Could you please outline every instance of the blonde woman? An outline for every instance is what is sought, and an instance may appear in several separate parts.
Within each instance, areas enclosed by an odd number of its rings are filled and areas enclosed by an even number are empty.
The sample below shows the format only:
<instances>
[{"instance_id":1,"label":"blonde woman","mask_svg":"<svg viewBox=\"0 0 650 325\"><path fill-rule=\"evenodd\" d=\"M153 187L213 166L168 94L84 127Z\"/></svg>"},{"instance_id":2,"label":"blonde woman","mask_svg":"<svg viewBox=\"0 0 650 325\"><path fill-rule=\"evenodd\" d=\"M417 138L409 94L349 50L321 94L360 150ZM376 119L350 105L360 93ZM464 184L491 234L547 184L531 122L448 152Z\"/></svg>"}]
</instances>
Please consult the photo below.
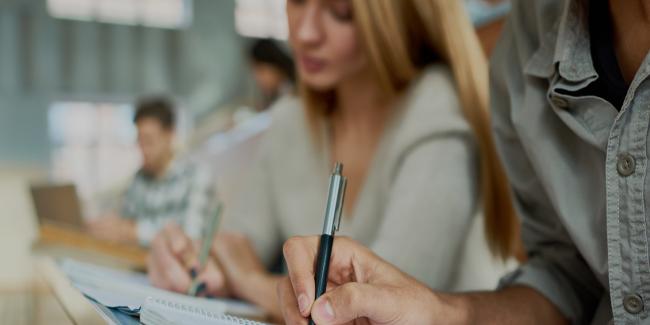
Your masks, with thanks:
<instances>
[{"instance_id":1,"label":"blonde woman","mask_svg":"<svg viewBox=\"0 0 650 325\"><path fill-rule=\"evenodd\" d=\"M516 225L505 179L490 136L487 112L487 71L482 51L460 1L408 0L287 0L287 9L291 45L295 55L299 74L300 98L281 99L274 109L274 122L266 137L257 168L252 172L247 194L237 206L230 206L224 232L217 236L213 251L214 263L198 277L205 283L207 294L227 294L256 303L275 315L280 314L275 294L278 277L265 271L281 253L283 242L291 236L315 234L321 229L328 176L335 161L343 161L349 182L341 233L367 245L372 251L430 287L442 290L458 290L457 274L461 268L485 271L485 265L460 264L470 228L479 210L484 217L487 241L479 241L479 246L489 247L495 256L506 257L512 255L516 240ZM184 257L194 255L193 244L175 227L171 226L154 241L149 274L154 285L183 292L191 282L187 270L191 266Z\"/></svg>"}]
</instances>

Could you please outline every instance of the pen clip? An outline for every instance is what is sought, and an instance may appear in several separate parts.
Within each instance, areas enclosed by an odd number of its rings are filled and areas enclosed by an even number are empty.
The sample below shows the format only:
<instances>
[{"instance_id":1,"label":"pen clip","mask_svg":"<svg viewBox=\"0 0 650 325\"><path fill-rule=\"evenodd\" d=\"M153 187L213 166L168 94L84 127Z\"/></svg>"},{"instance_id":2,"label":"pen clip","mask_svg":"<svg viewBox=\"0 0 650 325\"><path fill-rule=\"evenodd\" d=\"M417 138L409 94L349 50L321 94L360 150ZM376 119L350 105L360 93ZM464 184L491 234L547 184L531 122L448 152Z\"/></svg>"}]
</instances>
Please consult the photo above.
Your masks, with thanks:
<instances>
[{"instance_id":1,"label":"pen clip","mask_svg":"<svg viewBox=\"0 0 650 325\"><path fill-rule=\"evenodd\" d=\"M337 199L338 200L337 205L337 210L335 213L334 225L334 229L335 231L339 231L342 217L342 212L344 201L345 194L347 183L347 178L342 176L341 181L341 185L340 192Z\"/></svg>"}]
</instances>

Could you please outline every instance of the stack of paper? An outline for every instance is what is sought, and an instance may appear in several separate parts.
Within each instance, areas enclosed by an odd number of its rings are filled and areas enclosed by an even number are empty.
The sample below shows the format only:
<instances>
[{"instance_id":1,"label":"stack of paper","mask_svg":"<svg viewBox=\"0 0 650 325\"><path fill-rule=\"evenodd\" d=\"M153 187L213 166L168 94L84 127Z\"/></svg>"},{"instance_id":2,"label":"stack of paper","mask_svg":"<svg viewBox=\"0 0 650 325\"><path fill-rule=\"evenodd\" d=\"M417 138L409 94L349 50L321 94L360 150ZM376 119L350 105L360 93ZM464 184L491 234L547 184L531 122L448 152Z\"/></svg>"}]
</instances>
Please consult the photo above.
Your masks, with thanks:
<instances>
[{"instance_id":1,"label":"stack of paper","mask_svg":"<svg viewBox=\"0 0 650 325\"><path fill-rule=\"evenodd\" d=\"M147 297L153 297L199 307L216 314L222 314L227 313L247 317L259 317L263 315L259 309L249 304L227 299L212 299L192 297L156 288L151 285L145 275L141 273L117 270L66 259L61 264L61 268L75 287L91 300L105 307L130 315L138 315Z\"/></svg>"},{"instance_id":2,"label":"stack of paper","mask_svg":"<svg viewBox=\"0 0 650 325\"><path fill-rule=\"evenodd\" d=\"M175 301L171 301L158 298L148 297L143 307L140 320L143 325L183 325L187 324L200 325L265 325L258 322L247 320L223 314L214 313L193 305L188 305Z\"/></svg>"}]
</instances>

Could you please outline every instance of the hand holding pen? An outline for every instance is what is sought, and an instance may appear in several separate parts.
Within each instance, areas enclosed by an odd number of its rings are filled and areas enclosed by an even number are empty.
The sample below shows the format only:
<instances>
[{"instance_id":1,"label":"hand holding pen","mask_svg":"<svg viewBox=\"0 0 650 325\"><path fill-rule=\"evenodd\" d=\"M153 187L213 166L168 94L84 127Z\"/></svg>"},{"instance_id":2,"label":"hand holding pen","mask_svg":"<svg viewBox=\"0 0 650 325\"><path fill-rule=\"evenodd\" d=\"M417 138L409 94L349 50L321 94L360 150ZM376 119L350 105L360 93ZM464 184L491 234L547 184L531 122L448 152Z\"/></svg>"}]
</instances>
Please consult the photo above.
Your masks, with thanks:
<instances>
[{"instance_id":1,"label":"hand holding pen","mask_svg":"<svg viewBox=\"0 0 650 325\"><path fill-rule=\"evenodd\" d=\"M198 272L202 272L206 267L212 246L220 221L223 207L220 202L216 207L216 211L208 219L203 229L203 235L200 249L198 257L198 264L191 268L190 275L192 278L192 282L187 292L188 295L192 296L196 296L206 290L206 284L198 279Z\"/></svg>"},{"instance_id":2,"label":"hand holding pen","mask_svg":"<svg viewBox=\"0 0 650 325\"><path fill-rule=\"evenodd\" d=\"M152 241L150 255L147 262L149 279L154 286L168 290L187 294L193 285L197 295L206 295L223 296L227 295L226 278L214 258L208 256L204 263L200 263L200 250L202 245L198 244L185 234L181 227L174 223L169 223ZM211 244L212 240L204 241L202 243Z\"/></svg>"},{"instance_id":3,"label":"hand holding pen","mask_svg":"<svg viewBox=\"0 0 650 325\"><path fill-rule=\"evenodd\" d=\"M324 224L319 246L316 268L315 283L316 281L316 300L325 293L328 280L328 274L335 232L339 230L347 180L342 174L343 165L337 162L330 179L330 183L328 192L327 203L324 218ZM314 325L314 321L310 319L310 325Z\"/></svg>"}]
</instances>

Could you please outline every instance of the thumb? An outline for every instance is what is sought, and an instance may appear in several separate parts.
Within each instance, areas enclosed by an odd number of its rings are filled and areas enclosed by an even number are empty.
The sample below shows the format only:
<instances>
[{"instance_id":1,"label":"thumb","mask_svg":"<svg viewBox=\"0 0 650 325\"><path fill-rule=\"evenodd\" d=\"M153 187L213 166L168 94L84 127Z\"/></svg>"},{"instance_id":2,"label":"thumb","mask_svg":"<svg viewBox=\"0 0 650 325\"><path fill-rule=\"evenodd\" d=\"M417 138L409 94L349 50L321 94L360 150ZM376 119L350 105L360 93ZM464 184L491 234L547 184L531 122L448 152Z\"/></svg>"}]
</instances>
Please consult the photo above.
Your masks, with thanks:
<instances>
[{"instance_id":1,"label":"thumb","mask_svg":"<svg viewBox=\"0 0 650 325\"><path fill-rule=\"evenodd\" d=\"M311 316L315 323L319 324L344 324L359 318L367 318L374 323L389 323L394 320L401 318L399 304L395 300L395 296L388 293L387 289L376 285L364 284L353 282L341 286L321 296L314 304L311 311Z\"/></svg>"}]
</instances>

